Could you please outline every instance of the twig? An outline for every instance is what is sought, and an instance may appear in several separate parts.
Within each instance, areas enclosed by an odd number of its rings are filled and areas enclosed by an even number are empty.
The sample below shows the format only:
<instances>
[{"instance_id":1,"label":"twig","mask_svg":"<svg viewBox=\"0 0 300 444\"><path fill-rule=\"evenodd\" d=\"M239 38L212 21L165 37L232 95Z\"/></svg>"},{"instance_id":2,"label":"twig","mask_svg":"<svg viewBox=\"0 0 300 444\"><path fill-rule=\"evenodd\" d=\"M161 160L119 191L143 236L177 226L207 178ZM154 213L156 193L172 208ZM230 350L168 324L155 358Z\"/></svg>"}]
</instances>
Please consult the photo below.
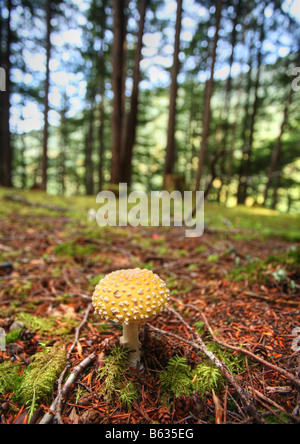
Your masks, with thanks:
<instances>
[{"instance_id":1,"label":"twig","mask_svg":"<svg viewBox=\"0 0 300 444\"><path fill-rule=\"evenodd\" d=\"M261 399L266 402L270 404L278 410L282 412L286 413L285 409L274 401L270 399L257 390L253 388L254 389L252 389L255 395L256 396L260 399Z\"/></svg>"},{"instance_id":2,"label":"twig","mask_svg":"<svg viewBox=\"0 0 300 444\"><path fill-rule=\"evenodd\" d=\"M75 329L75 337L73 342L67 354L67 361L69 360L70 356L78 341L79 337L80 331L82 328L86 323L90 312L92 308L92 304L89 304L86 311L83 319L79 326Z\"/></svg>"}]
</instances>

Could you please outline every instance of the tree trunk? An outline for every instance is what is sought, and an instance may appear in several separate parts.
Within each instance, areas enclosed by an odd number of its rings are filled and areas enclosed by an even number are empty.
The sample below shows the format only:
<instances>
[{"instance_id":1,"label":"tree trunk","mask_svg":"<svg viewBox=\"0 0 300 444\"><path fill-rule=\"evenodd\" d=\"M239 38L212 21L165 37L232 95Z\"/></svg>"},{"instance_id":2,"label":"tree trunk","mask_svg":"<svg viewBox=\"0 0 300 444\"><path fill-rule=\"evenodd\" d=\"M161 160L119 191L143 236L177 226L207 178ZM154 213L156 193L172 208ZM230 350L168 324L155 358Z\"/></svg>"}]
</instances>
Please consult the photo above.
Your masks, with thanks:
<instances>
[{"instance_id":1,"label":"tree trunk","mask_svg":"<svg viewBox=\"0 0 300 444\"><path fill-rule=\"evenodd\" d=\"M60 193L64 196L66 189L65 178L66 168L66 151L68 144L68 139L67 118L66 116L68 109L67 97L65 93L63 100L63 107L61 111L60 131L61 139L61 144L59 158L59 162L58 169L59 167L58 181L60 188Z\"/></svg>"},{"instance_id":2,"label":"tree trunk","mask_svg":"<svg viewBox=\"0 0 300 444\"><path fill-rule=\"evenodd\" d=\"M140 65L142 53L143 39L145 22L146 12L148 6L149 0L141 0L140 5L140 17L136 51L135 52L135 61L133 75L133 84L131 96L131 101L130 112L127 117L126 122L124 146L123 145L122 168L122 182L126 182L130 188L131 182L131 171L133 150L136 137L136 133L138 109L139 83L140 83Z\"/></svg>"},{"instance_id":3,"label":"tree trunk","mask_svg":"<svg viewBox=\"0 0 300 444\"><path fill-rule=\"evenodd\" d=\"M177 79L179 71L179 62L180 40L181 27L182 15L182 0L177 0L177 12L175 32L174 54L173 59L173 64L171 72L171 83L170 94L169 115L167 139L166 155L164 173L164 188L166 181L166 176L174 173L175 159L176 155L175 153L176 149L175 144L176 118L176 105L177 97L178 83Z\"/></svg>"},{"instance_id":4,"label":"tree trunk","mask_svg":"<svg viewBox=\"0 0 300 444\"><path fill-rule=\"evenodd\" d=\"M259 40L261 44L257 57L257 71L255 83L255 87L253 108L251 116L250 125L250 131L248 144L248 148L246 152L247 157L245 161L244 171L244 175L243 180L240 180L238 190L238 203L243 204L247 198L249 181L251 166L253 146L255 127L257 113L259 105L259 100L258 91L260 86L260 82L262 62L262 48L264 40L265 34L265 18L264 14L265 6L264 4L262 16L262 21L260 29L260 36ZM243 158L242 161L243 164Z\"/></svg>"},{"instance_id":5,"label":"tree trunk","mask_svg":"<svg viewBox=\"0 0 300 444\"><path fill-rule=\"evenodd\" d=\"M244 156L247 150L247 136L246 138L248 127L248 122L250 119L250 107L251 97L252 81L253 59L253 55L254 41L252 40L250 47L249 62L248 60L249 70L247 75L246 90L248 92L247 101L245 107L245 112L243 118L243 123L242 128L241 137L243 144L242 151ZM237 196L237 203L240 204L244 203L243 198L243 191L245 178L244 175L244 169L245 169L243 156L239 166L239 180Z\"/></svg>"},{"instance_id":6,"label":"tree trunk","mask_svg":"<svg viewBox=\"0 0 300 444\"><path fill-rule=\"evenodd\" d=\"M273 175L275 171L278 161L279 156L281 151L282 139L286 125L287 124L289 108L292 102L293 90L292 85L290 90L284 110L283 114L283 118L281 126L279 135L275 144L272 152L269 171L268 175L268 179L265 190L264 197L264 202L265 204L268 197L269 190L272 184L273 180Z\"/></svg>"},{"instance_id":7,"label":"tree trunk","mask_svg":"<svg viewBox=\"0 0 300 444\"><path fill-rule=\"evenodd\" d=\"M10 130L10 76L11 66L10 59L12 35L11 24L12 1L8 0L7 4L8 14L6 21L6 29L5 52L1 54L1 67L5 68L6 91L0 92L0 139L1 143L0 148L0 185L7 187L12 187L12 161L13 155L12 150ZM1 41L2 39L3 26L1 23Z\"/></svg>"},{"instance_id":8,"label":"tree trunk","mask_svg":"<svg viewBox=\"0 0 300 444\"><path fill-rule=\"evenodd\" d=\"M94 189L93 165L93 159L94 133L94 104L92 104L90 112L90 116L88 124L88 129L85 148L85 177L86 195L93 195Z\"/></svg>"},{"instance_id":9,"label":"tree trunk","mask_svg":"<svg viewBox=\"0 0 300 444\"><path fill-rule=\"evenodd\" d=\"M219 170L219 176L221 181L221 185L218 191L218 201L220 201L220 197L222 190L224 182L224 176L226 167L226 161L228 160L227 151L228 139L230 127L229 124L229 114L231 106L232 84L232 69L234 61L234 57L237 40L237 24L241 18L241 14L243 6L242 4L242 0L238 0L238 1L235 7L235 14L233 22L233 28L231 36L231 52L229 62L229 73L226 84L224 106L222 111L221 124L222 139L221 142L222 143L221 152L219 152L219 147L217 157L221 160ZM209 192L209 184L206 189L207 196ZM214 178L209 182L211 187ZM217 176L216 168L213 170ZM225 181L228 183L228 178Z\"/></svg>"},{"instance_id":10,"label":"tree trunk","mask_svg":"<svg viewBox=\"0 0 300 444\"><path fill-rule=\"evenodd\" d=\"M211 68L210 79L206 82L205 99L203 117L202 139L199 154L199 159L196 180L195 190L198 191L199 190L202 177L203 170L207 146L208 139L210 130L211 112L211 100L213 91L214 81L214 72L216 60L216 56L218 43L222 9L222 0L217 0L216 9L216 13L215 28L216 26L214 41Z\"/></svg>"},{"instance_id":11,"label":"tree trunk","mask_svg":"<svg viewBox=\"0 0 300 444\"><path fill-rule=\"evenodd\" d=\"M123 113L123 80L124 44L125 34L124 25L125 19L124 12L125 0L114 0L113 4L114 8L114 23L113 30L114 34L113 51L113 66L112 83L114 96L113 101L112 130L112 151L111 174L111 184L119 184L121 177L121 164L120 160L122 147L122 135Z\"/></svg>"},{"instance_id":12,"label":"tree trunk","mask_svg":"<svg viewBox=\"0 0 300 444\"><path fill-rule=\"evenodd\" d=\"M51 46L51 0L47 0L46 5L46 24L47 28L46 35L46 75L45 84L44 111L44 122L43 141L42 164L42 190L47 191L48 173L48 146L49 124L48 120L49 108L49 96L50 74L50 69L49 62L50 64Z\"/></svg>"},{"instance_id":13,"label":"tree trunk","mask_svg":"<svg viewBox=\"0 0 300 444\"><path fill-rule=\"evenodd\" d=\"M105 95L105 72L106 74L105 65L104 52L105 30L106 21L105 4L107 2L102 2L101 13L102 20L101 25L101 31L100 35L101 45L99 57L98 61L99 65L100 83L99 87L100 91L101 100L99 106L99 129L98 133L99 145L99 152L98 175L98 187L100 192L103 188L103 169L105 145L104 142L104 123L105 109L104 105Z\"/></svg>"}]
</instances>

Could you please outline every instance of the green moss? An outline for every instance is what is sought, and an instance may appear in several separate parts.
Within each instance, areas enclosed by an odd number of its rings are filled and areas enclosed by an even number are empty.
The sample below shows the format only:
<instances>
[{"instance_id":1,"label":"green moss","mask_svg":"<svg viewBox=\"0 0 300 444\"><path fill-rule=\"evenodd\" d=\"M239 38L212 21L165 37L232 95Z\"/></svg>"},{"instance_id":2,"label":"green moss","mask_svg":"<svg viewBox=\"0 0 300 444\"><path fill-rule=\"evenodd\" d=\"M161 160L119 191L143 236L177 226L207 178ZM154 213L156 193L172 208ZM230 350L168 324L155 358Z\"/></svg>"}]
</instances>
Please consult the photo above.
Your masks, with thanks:
<instances>
[{"instance_id":1,"label":"green moss","mask_svg":"<svg viewBox=\"0 0 300 444\"><path fill-rule=\"evenodd\" d=\"M168 395L170 397L178 397L182 395L188 396L191 395L192 391L191 368L187 361L186 357L175 356L169 360L165 370L161 373L159 375L161 386L161 390L162 394Z\"/></svg>"},{"instance_id":2,"label":"green moss","mask_svg":"<svg viewBox=\"0 0 300 444\"><path fill-rule=\"evenodd\" d=\"M54 334L58 336L62 336L70 334L72 329L77 326L78 322L75 320L63 315L59 318L52 316L48 316L45 318L36 316L29 313L24 312L20 312L16 317L16 319L21 321L25 324L26 328L43 335L51 334L56 333Z\"/></svg>"},{"instance_id":3,"label":"green moss","mask_svg":"<svg viewBox=\"0 0 300 444\"><path fill-rule=\"evenodd\" d=\"M51 348L47 348L41 352L38 352L33 358L31 362L22 375L20 384L16 394L17 399L29 408L29 416L30 418L41 401L49 399L54 389L54 385L66 365L66 351L59 346Z\"/></svg>"},{"instance_id":4,"label":"green moss","mask_svg":"<svg viewBox=\"0 0 300 444\"><path fill-rule=\"evenodd\" d=\"M118 391L122 393L123 403L126 398L126 393L128 396L128 403L130 398L129 387L125 388L127 382L126 377L128 373L128 359L130 351L119 346L114 346L110 355L105 356L103 360L103 366L99 369L97 377L103 382L100 388L99 393L104 396L107 401L110 402Z\"/></svg>"},{"instance_id":5,"label":"green moss","mask_svg":"<svg viewBox=\"0 0 300 444\"><path fill-rule=\"evenodd\" d=\"M55 247L55 254L59 255L60 256L70 256L71 258L84 256L93 254L97 249L98 248L94 245L81 245L72 241L67 241Z\"/></svg>"},{"instance_id":6,"label":"green moss","mask_svg":"<svg viewBox=\"0 0 300 444\"><path fill-rule=\"evenodd\" d=\"M8 344L16 342L19 338L21 330L14 330L12 331L7 333L6 336L6 344Z\"/></svg>"},{"instance_id":7,"label":"green moss","mask_svg":"<svg viewBox=\"0 0 300 444\"><path fill-rule=\"evenodd\" d=\"M16 388L19 381L19 376L20 366L18 363L14 363L9 361L4 361L6 362L0 363L0 394L3 394L7 392L13 392L17 389Z\"/></svg>"}]
</instances>

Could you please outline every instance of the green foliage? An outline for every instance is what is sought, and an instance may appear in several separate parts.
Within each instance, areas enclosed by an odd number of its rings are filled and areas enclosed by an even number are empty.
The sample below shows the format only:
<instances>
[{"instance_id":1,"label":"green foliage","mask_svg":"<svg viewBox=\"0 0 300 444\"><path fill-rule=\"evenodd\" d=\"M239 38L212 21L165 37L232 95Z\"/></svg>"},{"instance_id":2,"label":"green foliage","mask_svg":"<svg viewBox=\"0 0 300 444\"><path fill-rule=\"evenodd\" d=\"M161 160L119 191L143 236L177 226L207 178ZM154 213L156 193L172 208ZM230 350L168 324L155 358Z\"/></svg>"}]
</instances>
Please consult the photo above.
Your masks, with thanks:
<instances>
[{"instance_id":1,"label":"green foliage","mask_svg":"<svg viewBox=\"0 0 300 444\"><path fill-rule=\"evenodd\" d=\"M207 259L208 262L215 262L219 261L219 255L217 254L212 254L208 256Z\"/></svg>"},{"instance_id":2,"label":"green foliage","mask_svg":"<svg viewBox=\"0 0 300 444\"><path fill-rule=\"evenodd\" d=\"M273 280L279 283L283 283L288 281L288 276L287 272L298 268L300 263L300 247L292 246L289 251L279 254L269 256L266 260L248 259L248 264L241 267L237 267L229 271L230 276L236 281L248 280L250 282L257 282L257 279L267 282L271 276ZM266 272L271 264L278 267L271 275Z\"/></svg>"},{"instance_id":3,"label":"green foliage","mask_svg":"<svg viewBox=\"0 0 300 444\"><path fill-rule=\"evenodd\" d=\"M29 408L29 416L30 418L40 402L49 398L53 391L54 385L66 364L66 354L65 350L58 346L51 348L46 348L42 351L35 354L32 361L22 375L21 381L16 394L17 399Z\"/></svg>"},{"instance_id":4,"label":"green foliage","mask_svg":"<svg viewBox=\"0 0 300 444\"><path fill-rule=\"evenodd\" d=\"M233 281L237 282L242 281L249 280L249 282L254 282L258 280L256 279L264 279L263 275L263 271L267 268L266 267L263 261L259 261L240 267L238 267L229 271L229 274L233 280Z\"/></svg>"},{"instance_id":5,"label":"green foliage","mask_svg":"<svg viewBox=\"0 0 300 444\"><path fill-rule=\"evenodd\" d=\"M219 369L207 358L203 355L202 359L195 369L192 374L193 378L194 389L201 394L212 391L212 389L217 390L220 388L223 380L223 375ZM207 349L213 353L217 358L227 366L232 374L236 374L243 371L245 367L245 359L236 354L213 342L208 342L206 345Z\"/></svg>"},{"instance_id":6,"label":"green foliage","mask_svg":"<svg viewBox=\"0 0 300 444\"><path fill-rule=\"evenodd\" d=\"M131 403L137 396L137 390L133 383L127 383L126 376L128 373L128 359L130 351L120 346L114 346L110 355L103 357L103 366L99 369L97 377L103 381L103 382L100 388L100 394L104 396L108 403L113 399L114 394L119 393L120 400L125 407L129 407Z\"/></svg>"},{"instance_id":7,"label":"green foliage","mask_svg":"<svg viewBox=\"0 0 300 444\"><path fill-rule=\"evenodd\" d=\"M290 264L293 265L300 265L300 246L296 247L296 246L290 249L287 255L287 259Z\"/></svg>"},{"instance_id":8,"label":"green foliage","mask_svg":"<svg viewBox=\"0 0 300 444\"><path fill-rule=\"evenodd\" d=\"M195 327L198 334L199 335L201 336L204 332L205 324L203 321L199 321L195 323L194 326Z\"/></svg>"},{"instance_id":9,"label":"green foliage","mask_svg":"<svg viewBox=\"0 0 300 444\"><path fill-rule=\"evenodd\" d=\"M284 268L279 268L272 273L272 275L277 282L281 283L285 282L287 278L287 274Z\"/></svg>"},{"instance_id":10,"label":"green foliage","mask_svg":"<svg viewBox=\"0 0 300 444\"><path fill-rule=\"evenodd\" d=\"M192 370L185 357L175 356L169 360L165 370L159 376L161 384L161 391L163 395L173 396L178 397L182 395L189 396L195 391L202 395L213 390L218 390L221 386L223 379L223 375L219 369L205 356L201 356L201 362ZM233 374L243 371L245 366L244 358L233 353L213 342L209 342L206 346L221 361L226 365ZM198 323L196 327L202 329L202 324Z\"/></svg>"},{"instance_id":11,"label":"green foliage","mask_svg":"<svg viewBox=\"0 0 300 444\"><path fill-rule=\"evenodd\" d=\"M0 395L5 393L6 392L14 392L18 383L19 379L19 377L20 365L17 363L13 363L9 361L7 361L0 364Z\"/></svg>"},{"instance_id":12,"label":"green foliage","mask_svg":"<svg viewBox=\"0 0 300 444\"><path fill-rule=\"evenodd\" d=\"M7 333L6 336L6 344L8 344L16 342L19 338L21 330L14 330L12 331Z\"/></svg>"},{"instance_id":13,"label":"green foliage","mask_svg":"<svg viewBox=\"0 0 300 444\"><path fill-rule=\"evenodd\" d=\"M166 283L171 292L172 295L176 295L180 293L187 293L192 290L193 285L192 281L184 279L181 279L176 276L168 276L166 279Z\"/></svg>"},{"instance_id":14,"label":"green foliage","mask_svg":"<svg viewBox=\"0 0 300 444\"><path fill-rule=\"evenodd\" d=\"M62 256L69 256L73 258L76 256L80 257L82 256L89 255L95 252L96 250L96 246L92 245L82 245L75 243L72 241L67 241L55 247L55 254Z\"/></svg>"},{"instance_id":15,"label":"green foliage","mask_svg":"<svg viewBox=\"0 0 300 444\"><path fill-rule=\"evenodd\" d=\"M212 389L216 390L219 388L223 375L217 367L205 362L198 365L193 373L194 377L193 379L194 389L198 392L203 395L207 392L213 391Z\"/></svg>"},{"instance_id":16,"label":"green foliage","mask_svg":"<svg viewBox=\"0 0 300 444\"><path fill-rule=\"evenodd\" d=\"M214 342L208 342L206 345L209 350L221 361L228 367L232 374L237 374L244 371L245 367L245 357L238 354L225 348Z\"/></svg>"},{"instance_id":17,"label":"green foliage","mask_svg":"<svg viewBox=\"0 0 300 444\"><path fill-rule=\"evenodd\" d=\"M92 288L96 286L100 281L100 280L104 278L105 275L103 274L98 274L100 275L96 275L90 278L89 281L92 287Z\"/></svg>"},{"instance_id":18,"label":"green foliage","mask_svg":"<svg viewBox=\"0 0 300 444\"><path fill-rule=\"evenodd\" d=\"M122 404L126 409L130 409L131 406L133 402L134 401L138 399L138 392L137 388L135 384L131 382L130 382L117 392L119 392L119 399Z\"/></svg>"},{"instance_id":19,"label":"green foliage","mask_svg":"<svg viewBox=\"0 0 300 444\"><path fill-rule=\"evenodd\" d=\"M58 328L57 324L58 318L53 316L49 316L45 318L33 315L30 313L20 312L16 318L24 323L28 329L37 332L41 334L47 334L55 332L56 335L60 336L69 334L72 329L77 325L77 321L66 316L63 315L59 318L60 324Z\"/></svg>"},{"instance_id":20,"label":"green foliage","mask_svg":"<svg viewBox=\"0 0 300 444\"><path fill-rule=\"evenodd\" d=\"M55 318L51 317L44 318L33 315L29 313L24 312L20 312L17 316L16 319L22 321L26 326L26 327L33 331L38 332L41 334L47 333L51 331L55 328L56 323L55 322Z\"/></svg>"},{"instance_id":21,"label":"green foliage","mask_svg":"<svg viewBox=\"0 0 300 444\"><path fill-rule=\"evenodd\" d=\"M189 396L192 392L191 368L188 364L186 357L176 356L169 360L165 370L159 376L161 384L161 390L163 394L173 395L176 397L183 395Z\"/></svg>"}]
</instances>

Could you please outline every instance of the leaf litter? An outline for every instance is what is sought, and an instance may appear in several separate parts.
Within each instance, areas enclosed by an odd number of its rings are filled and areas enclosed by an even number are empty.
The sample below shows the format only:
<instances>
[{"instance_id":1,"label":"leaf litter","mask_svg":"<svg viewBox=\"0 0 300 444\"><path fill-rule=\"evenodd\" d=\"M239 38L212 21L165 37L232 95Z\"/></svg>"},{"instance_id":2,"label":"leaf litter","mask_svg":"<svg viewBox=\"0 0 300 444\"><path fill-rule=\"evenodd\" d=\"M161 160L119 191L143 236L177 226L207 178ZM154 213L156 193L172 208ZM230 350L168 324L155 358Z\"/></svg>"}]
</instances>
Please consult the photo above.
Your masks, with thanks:
<instances>
[{"instance_id":1,"label":"leaf litter","mask_svg":"<svg viewBox=\"0 0 300 444\"><path fill-rule=\"evenodd\" d=\"M201 423L300 423L300 357L293 333L299 325L300 313L299 284L299 246L277 237L262 238L233 234L225 230L207 230L201 238L186 238L180 228L101 228L57 214L35 215L12 213L9 222L1 218L1 233L0 312L0 327L10 339L5 350L0 352L0 413L1 423L128 423L194 424ZM108 364L113 367L111 356L118 356L120 326L98 320L91 307L91 295L95 285L105 274L118 269L134 267L148 268L158 273L167 283L171 291L170 309L155 317L141 329L144 368L140 370L114 368L118 379L105 377ZM50 376L46 373L48 383L33 400L29 390L23 390L31 367L45 361L41 357L57 348L63 349L62 366L55 365ZM206 344L234 379L226 378L198 346L200 341ZM11 326L19 321L19 332L11 335Z\"/></svg>"}]
</instances>

